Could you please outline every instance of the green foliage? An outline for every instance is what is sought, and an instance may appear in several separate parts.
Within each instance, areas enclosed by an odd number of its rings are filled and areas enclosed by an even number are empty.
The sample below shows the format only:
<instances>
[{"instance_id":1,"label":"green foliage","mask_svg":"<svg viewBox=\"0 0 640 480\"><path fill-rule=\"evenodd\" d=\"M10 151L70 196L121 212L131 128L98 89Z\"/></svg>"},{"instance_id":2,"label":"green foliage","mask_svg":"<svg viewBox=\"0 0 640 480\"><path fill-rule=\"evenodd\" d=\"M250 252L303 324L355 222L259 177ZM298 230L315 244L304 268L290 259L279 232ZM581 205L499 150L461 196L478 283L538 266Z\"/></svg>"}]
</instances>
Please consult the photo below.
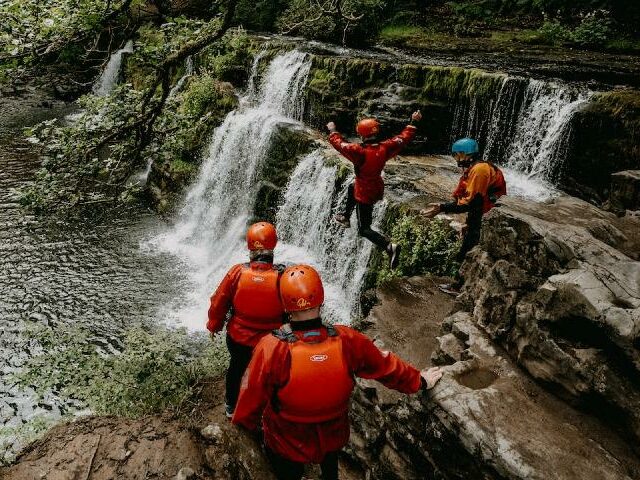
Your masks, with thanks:
<instances>
[{"instance_id":1,"label":"green foliage","mask_svg":"<svg viewBox=\"0 0 640 480\"><path fill-rule=\"evenodd\" d=\"M25 62L37 59L42 55L54 51L60 54L58 61L71 61L78 57L80 47L74 41L97 32L103 28L103 21L113 13L120 9L127 0L114 0L108 3L101 0L14 0L5 0L0 3L0 15L3 27L0 32L0 57L19 58ZM132 7L142 4L143 0L136 0L131 3Z\"/></svg>"},{"instance_id":2,"label":"green foliage","mask_svg":"<svg viewBox=\"0 0 640 480\"><path fill-rule=\"evenodd\" d=\"M424 29L417 26L397 24L393 24L384 27L380 33L380 39L385 42L397 44L400 43L404 43L409 39L411 39L421 35L424 33Z\"/></svg>"},{"instance_id":3,"label":"green foliage","mask_svg":"<svg viewBox=\"0 0 640 480\"><path fill-rule=\"evenodd\" d=\"M211 47L202 55L203 61L203 68L211 72L216 78L228 81L239 81L243 80L250 65L252 60L253 54L252 46L248 36L244 30L240 29L235 29L229 31L222 40Z\"/></svg>"},{"instance_id":4,"label":"green foliage","mask_svg":"<svg viewBox=\"0 0 640 480\"><path fill-rule=\"evenodd\" d=\"M392 241L400 244L402 248L399 267L391 271L385 261L377 273L377 285L396 277L419 275L427 273L442 276L452 276L457 272L459 265L455 259L460 247L460 243L455 232L449 226L446 222L436 219L426 222L415 213L407 212L401 212L393 221L391 232Z\"/></svg>"},{"instance_id":5,"label":"green foliage","mask_svg":"<svg viewBox=\"0 0 640 480\"><path fill-rule=\"evenodd\" d=\"M205 377L221 373L228 361L227 354L222 337L218 336L213 346L205 345L209 338L195 337L182 330L169 330L159 329L151 332L137 326L126 332L122 351L116 354L100 351L91 341L91 333L80 329L57 331L41 328L27 333L42 347L42 353L31 358L16 379L23 384L33 386L40 395L52 390L83 402L96 414L108 414L132 417L161 412L168 408L179 409L184 402L193 397L199 380Z\"/></svg>"},{"instance_id":6,"label":"green foliage","mask_svg":"<svg viewBox=\"0 0 640 480\"><path fill-rule=\"evenodd\" d=\"M552 45L560 43L569 40L571 37L571 30L562 24L557 20L546 20L538 31L538 38L544 43Z\"/></svg>"},{"instance_id":7,"label":"green foliage","mask_svg":"<svg viewBox=\"0 0 640 480\"><path fill-rule=\"evenodd\" d=\"M574 29L571 35L572 41L580 46L591 47L604 47L614 34L613 22L606 13L600 12L591 12L583 18L579 26Z\"/></svg>"},{"instance_id":8,"label":"green foliage","mask_svg":"<svg viewBox=\"0 0 640 480\"><path fill-rule=\"evenodd\" d=\"M312 73L311 78L308 83L308 88L309 88L319 93L323 93L330 90L337 80L335 74L325 69L314 69Z\"/></svg>"}]
</instances>

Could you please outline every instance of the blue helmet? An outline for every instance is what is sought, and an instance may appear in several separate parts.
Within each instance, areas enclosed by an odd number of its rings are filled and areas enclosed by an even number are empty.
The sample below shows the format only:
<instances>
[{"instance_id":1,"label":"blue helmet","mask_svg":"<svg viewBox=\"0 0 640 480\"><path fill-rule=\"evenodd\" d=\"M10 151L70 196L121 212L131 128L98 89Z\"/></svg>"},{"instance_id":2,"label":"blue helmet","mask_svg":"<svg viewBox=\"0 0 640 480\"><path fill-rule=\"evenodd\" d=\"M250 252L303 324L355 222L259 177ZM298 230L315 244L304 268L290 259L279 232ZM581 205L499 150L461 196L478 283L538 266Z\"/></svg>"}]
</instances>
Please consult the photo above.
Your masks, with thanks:
<instances>
[{"instance_id":1,"label":"blue helmet","mask_svg":"<svg viewBox=\"0 0 640 480\"><path fill-rule=\"evenodd\" d=\"M460 139L453 143L451 150L453 154L458 153L463 153L469 155L473 155L479 153L479 146L475 139L468 138Z\"/></svg>"}]
</instances>

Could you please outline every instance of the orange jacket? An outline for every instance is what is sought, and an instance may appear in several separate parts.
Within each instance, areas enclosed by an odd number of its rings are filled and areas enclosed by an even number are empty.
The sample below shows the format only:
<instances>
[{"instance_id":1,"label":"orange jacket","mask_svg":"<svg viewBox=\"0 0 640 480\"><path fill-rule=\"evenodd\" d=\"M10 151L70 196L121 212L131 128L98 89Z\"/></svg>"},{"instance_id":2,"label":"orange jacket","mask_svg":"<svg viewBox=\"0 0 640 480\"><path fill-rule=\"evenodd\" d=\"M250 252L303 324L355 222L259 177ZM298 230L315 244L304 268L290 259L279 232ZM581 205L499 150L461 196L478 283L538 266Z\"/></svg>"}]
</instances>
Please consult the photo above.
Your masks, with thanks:
<instances>
[{"instance_id":1,"label":"orange jacket","mask_svg":"<svg viewBox=\"0 0 640 480\"><path fill-rule=\"evenodd\" d=\"M278 391L288 383L291 370L291 357L289 351L289 344L273 335L267 335L259 342L243 378L239 398L233 418L233 423L242 425L250 430L256 429L262 417L262 424L265 443L274 452L292 461L306 463L320 463L327 453L341 449L348 442L350 431L348 413L344 412L334 419L319 423L304 423L288 421L278 414L273 404ZM416 393L422 384L419 371L392 353L382 353L368 337L346 326L334 326L342 342L343 357L349 371L354 376L376 380L388 387L404 393ZM327 330L318 319L299 323L306 325L304 330L295 330L294 334L303 342L313 342L324 341L327 337ZM303 335L313 331L320 334L307 337Z\"/></svg>"},{"instance_id":2,"label":"orange jacket","mask_svg":"<svg viewBox=\"0 0 640 480\"><path fill-rule=\"evenodd\" d=\"M417 130L415 126L408 125L399 135L379 143L373 144L348 143L339 132L330 133L329 140L333 147L354 164L356 178L355 183L354 196L359 203L368 204L373 204L382 199L384 191L384 184L381 174L387 161L399 154L402 149L413 139Z\"/></svg>"},{"instance_id":3,"label":"orange jacket","mask_svg":"<svg viewBox=\"0 0 640 480\"><path fill-rule=\"evenodd\" d=\"M501 196L506 194L506 183L503 175L500 169L488 162L480 162L473 165L464 172L457 187L453 192L453 196L458 206L469 206L477 195L482 196L482 214L486 213L495 206L495 200Z\"/></svg>"},{"instance_id":4,"label":"orange jacket","mask_svg":"<svg viewBox=\"0 0 640 480\"><path fill-rule=\"evenodd\" d=\"M273 330L281 326L284 313L280 300L278 288L278 282L282 269L270 263L258 262L252 262L248 264L239 264L232 267L226 275L211 298L208 313L207 329L214 333L222 330L229 311L233 312L227 326L227 332L235 342L248 346L254 347L261 338Z\"/></svg>"}]
</instances>

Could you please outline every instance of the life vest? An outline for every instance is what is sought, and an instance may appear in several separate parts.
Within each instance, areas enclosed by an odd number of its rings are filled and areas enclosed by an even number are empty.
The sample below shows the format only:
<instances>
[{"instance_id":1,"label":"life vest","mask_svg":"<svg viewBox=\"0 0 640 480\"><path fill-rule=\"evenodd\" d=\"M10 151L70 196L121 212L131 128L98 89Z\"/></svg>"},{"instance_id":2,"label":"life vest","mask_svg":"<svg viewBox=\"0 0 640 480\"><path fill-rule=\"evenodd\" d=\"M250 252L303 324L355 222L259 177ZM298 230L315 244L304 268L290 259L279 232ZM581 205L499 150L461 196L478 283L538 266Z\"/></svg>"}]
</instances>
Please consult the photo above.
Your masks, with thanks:
<instances>
[{"instance_id":1,"label":"life vest","mask_svg":"<svg viewBox=\"0 0 640 480\"><path fill-rule=\"evenodd\" d=\"M343 355L341 338L333 327L326 326L328 334L326 339L317 343L309 343L298 339L295 334L281 330L273 333L282 340L288 342L291 361L289 381L274 395L274 410L286 420L301 423L319 423L338 418L348 412L350 396L354 386L354 382ZM312 330L304 334L315 332Z\"/></svg>"},{"instance_id":2,"label":"life vest","mask_svg":"<svg viewBox=\"0 0 640 480\"><path fill-rule=\"evenodd\" d=\"M483 198L483 214L486 213L493 208L499 197L507 194L506 183L503 173L498 167L491 163L487 162L492 168L495 174L495 177L489 187L487 193Z\"/></svg>"},{"instance_id":3,"label":"life vest","mask_svg":"<svg viewBox=\"0 0 640 480\"><path fill-rule=\"evenodd\" d=\"M233 301L233 321L250 328L269 331L281 327L284 313L279 294L279 280L283 267L279 265L274 265L267 268L257 268L245 263L239 277Z\"/></svg>"},{"instance_id":4,"label":"life vest","mask_svg":"<svg viewBox=\"0 0 640 480\"><path fill-rule=\"evenodd\" d=\"M486 213L492 209L499 198L507 193L506 186L506 182L502 171L495 165L489 162L482 162L488 164L491 168L494 174L490 184L486 193L482 195L483 200L482 213ZM461 177L457 186L452 195L455 200L458 201L468 195L467 189L469 172L474 168L475 165L465 171Z\"/></svg>"}]
</instances>

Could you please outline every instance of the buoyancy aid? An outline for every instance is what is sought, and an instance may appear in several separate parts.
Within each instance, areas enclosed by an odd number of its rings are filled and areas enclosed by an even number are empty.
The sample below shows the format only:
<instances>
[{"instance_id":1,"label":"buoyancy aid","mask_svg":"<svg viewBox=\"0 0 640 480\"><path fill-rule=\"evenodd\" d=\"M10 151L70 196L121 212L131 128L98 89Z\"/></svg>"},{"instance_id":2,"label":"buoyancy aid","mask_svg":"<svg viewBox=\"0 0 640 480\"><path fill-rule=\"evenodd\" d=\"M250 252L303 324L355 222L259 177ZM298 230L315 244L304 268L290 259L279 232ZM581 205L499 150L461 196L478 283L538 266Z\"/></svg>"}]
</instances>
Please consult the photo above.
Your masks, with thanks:
<instances>
[{"instance_id":1,"label":"buoyancy aid","mask_svg":"<svg viewBox=\"0 0 640 480\"><path fill-rule=\"evenodd\" d=\"M279 295L279 279L284 267L280 265L274 265L268 268L254 268L249 264L244 264L239 277L233 301L233 320L243 325L253 329L269 331L281 327L284 312Z\"/></svg>"},{"instance_id":2,"label":"buoyancy aid","mask_svg":"<svg viewBox=\"0 0 640 480\"><path fill-rule=\"evenodd\" d=\"M495 165L488 162L492 168L495 175L487 191L487 195L483 196L483 214L492 209L499 198L507 193L506 186L506 182L502 171Z\"/></svg>"},{"instance_id":3,"label":"buoyancy aid","mask_svg":"<svg viewBox=\"0 0 640 480\"><path fill-rule=\"evenodd\" d=\"M319 423L338 418L348 411L350 396L354 386L354 380L347 366L342 349L342 341L337 331L332 326L326 326L328 335L322 342L311 343L300 340L294 334L283 329L273 333L279 338L288 343L291 360L290 374L288 382L276 392L274 400L275 408L280 416L289 421L301 423Z\"/></svg>"}]
</instances>

